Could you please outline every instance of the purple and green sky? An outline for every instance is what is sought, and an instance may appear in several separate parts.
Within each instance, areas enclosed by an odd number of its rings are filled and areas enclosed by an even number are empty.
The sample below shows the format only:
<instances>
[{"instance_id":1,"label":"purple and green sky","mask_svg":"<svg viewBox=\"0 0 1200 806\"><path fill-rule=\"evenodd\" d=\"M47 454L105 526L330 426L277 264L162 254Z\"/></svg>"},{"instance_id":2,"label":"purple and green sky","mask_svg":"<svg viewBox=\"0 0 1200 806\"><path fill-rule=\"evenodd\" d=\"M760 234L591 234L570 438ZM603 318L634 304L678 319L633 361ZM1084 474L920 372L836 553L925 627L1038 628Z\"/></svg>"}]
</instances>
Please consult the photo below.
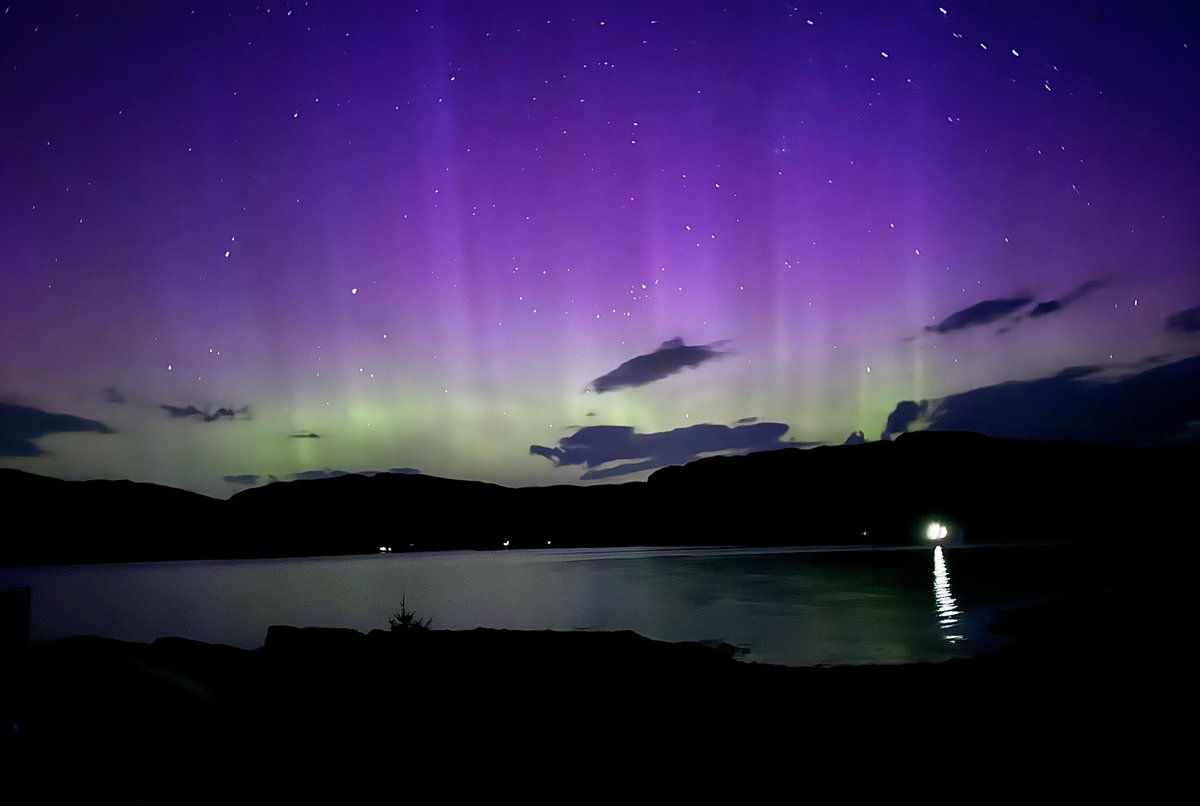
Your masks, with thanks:
<instances>
[{"instance_id":1,"label":"purple and green sky","mask_svg":"<svg viewBox=\"0 0 1200 806\"><path fill-rule=\"evenodd\" d=\"M9 0L0 18L0 465L67 478L136 478L223 496L270 478L401 468L515 485L643 478L648 469L710 453L868 438L912 428L968 428L1001 435L1151 442L1200 436L1200 4L1172 2L455 2L76 2Z\"/></svg>"}]
</instances>

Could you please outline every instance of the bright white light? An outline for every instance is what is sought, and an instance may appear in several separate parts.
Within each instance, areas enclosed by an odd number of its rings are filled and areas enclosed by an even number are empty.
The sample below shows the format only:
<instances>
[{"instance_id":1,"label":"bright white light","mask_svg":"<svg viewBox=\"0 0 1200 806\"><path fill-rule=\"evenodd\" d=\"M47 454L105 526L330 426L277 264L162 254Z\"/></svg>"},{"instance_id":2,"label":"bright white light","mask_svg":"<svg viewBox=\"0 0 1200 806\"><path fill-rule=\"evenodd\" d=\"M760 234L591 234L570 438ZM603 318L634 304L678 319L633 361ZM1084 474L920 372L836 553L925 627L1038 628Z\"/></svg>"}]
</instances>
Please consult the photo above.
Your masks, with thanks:
<instances>
[{"instance_id":1,"label":"bright white light","mask_svg":"<svg viewBox=\"0 0 1200 806\"><path fill-rule=\"evenodd\" d=\"M937 522L931 522L926 529L926 538L935 541L945 539L948 535L948 529L944 524Z\"/></svg>"},{"instance_id":2,"label":"bright white light","mask_svg":"<svg viewBox=\"0 0 1200 806\"><path fill-rule=\"evenodd\" d=\"M942 631L953 630L960 619L956 618L961 615L951 590L950 579L942 548L940 545L934 547L934 583L933 588L935 597L939 626ZM956 632L944 632L943 636L949 643L956 643L964 639L964 635Z\"/></svg>"}]
</instances>

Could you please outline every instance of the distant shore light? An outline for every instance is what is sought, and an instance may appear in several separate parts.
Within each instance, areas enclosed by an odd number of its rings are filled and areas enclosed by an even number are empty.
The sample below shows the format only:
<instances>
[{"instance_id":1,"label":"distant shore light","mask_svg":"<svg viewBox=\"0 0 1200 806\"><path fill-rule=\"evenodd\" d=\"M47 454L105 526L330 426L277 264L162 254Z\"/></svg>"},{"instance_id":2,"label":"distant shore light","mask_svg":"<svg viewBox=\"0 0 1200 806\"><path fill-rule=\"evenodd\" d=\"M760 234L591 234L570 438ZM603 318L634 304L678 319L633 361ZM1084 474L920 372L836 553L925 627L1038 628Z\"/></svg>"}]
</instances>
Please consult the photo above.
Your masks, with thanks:
<instances>
[{"instance_id":1,"label":"distant shore light","mask_svg":"<svg viewBox=\"0 0 1200 806\"><path fill-rule=\"evenodd\" d=\"M935 521L929 524L926 529L926 538L933 541L937 541L945 539L948 535L948 530L947 526L939 522Z\"/></svg>"}]
</instances>

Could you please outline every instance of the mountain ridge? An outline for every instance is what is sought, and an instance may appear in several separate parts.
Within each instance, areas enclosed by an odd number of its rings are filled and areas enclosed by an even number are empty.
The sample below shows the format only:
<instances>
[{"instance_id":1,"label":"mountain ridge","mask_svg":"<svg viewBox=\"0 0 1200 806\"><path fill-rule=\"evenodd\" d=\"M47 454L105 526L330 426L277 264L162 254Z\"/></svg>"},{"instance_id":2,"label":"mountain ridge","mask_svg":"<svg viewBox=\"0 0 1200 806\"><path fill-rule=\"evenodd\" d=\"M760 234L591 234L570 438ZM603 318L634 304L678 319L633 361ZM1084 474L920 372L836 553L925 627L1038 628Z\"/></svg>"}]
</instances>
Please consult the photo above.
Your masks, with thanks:
<instances>
[{"instance_id":1,"label":"mountain ridge","mask_svg":"<svg viewBox=\"0 0 1200 806\"><path fill-rule=\"evenodd\" d=\"M1200 444L1126 448L1090 443L1012 440L965 432L913 432L888 441L710 457L656 471L645 481L615 484L518 487L408 473L382 473L274 483L242 491L225 500L150 483L112 480L68 481L0 468L0 482L10 522L0 546L0 565L299 556L417 550L523 548L638 545L901 545L916 542L929 519L944 521L965 542L1007 542L1041 539L1109 541L1152 530L1176 530L1190 520L1187 468L1195 466ZM16 522L34 526L23 535Z\"/></svg>"}]
</instances>

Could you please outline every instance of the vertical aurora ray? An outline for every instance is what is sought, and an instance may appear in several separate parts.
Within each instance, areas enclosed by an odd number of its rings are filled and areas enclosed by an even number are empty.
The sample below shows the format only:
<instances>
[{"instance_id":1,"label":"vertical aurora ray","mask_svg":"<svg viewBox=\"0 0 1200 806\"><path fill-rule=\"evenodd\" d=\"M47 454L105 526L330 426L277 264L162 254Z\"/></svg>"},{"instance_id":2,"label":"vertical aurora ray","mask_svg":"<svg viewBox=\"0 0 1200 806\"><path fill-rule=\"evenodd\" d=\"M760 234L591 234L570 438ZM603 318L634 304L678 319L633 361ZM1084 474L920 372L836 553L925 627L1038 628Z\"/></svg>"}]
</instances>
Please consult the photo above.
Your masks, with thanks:
<instances>
[{"instance_id":1,"label":"vertical aurora ray","mask_svg":"<svg viewBox=\"0 0 1200 806\"><path fill-rule=\"evenodd\" d=\"M936 400L1086 365L1115 377L1196 354L1200 344L1180 313L1200 304L1200 185L1197 181L1198 11L1188 7L1118 3L1088 10L1057 2L989 8L841 3L835 7L585 4L354 6L320 3L223 9L137 3L118 13L49 2L14 5L0 17L0 108L12 111L0 133L0 234L7 245L0 282L0 401L97 420L116 433L38 435L39 455L16 455L24 433L15 415L0 425L1 464L53 475L134 477L226 495L237 490L223 478L398 467L519 485L578 481L578 468L557 468L529 446L551 447L587 426L629 426L644 434L752 419L789 425L785 441L840 442L859 429L875 439L900 400ZM677 336L688 345L724 344L728 354L641 385L595 394L588 383ZM945 332L929 331L981 302L1029 298L1010 314ZM162 406L244 409L236 418L170 417Z\"/></svg>"}]
</instances>

